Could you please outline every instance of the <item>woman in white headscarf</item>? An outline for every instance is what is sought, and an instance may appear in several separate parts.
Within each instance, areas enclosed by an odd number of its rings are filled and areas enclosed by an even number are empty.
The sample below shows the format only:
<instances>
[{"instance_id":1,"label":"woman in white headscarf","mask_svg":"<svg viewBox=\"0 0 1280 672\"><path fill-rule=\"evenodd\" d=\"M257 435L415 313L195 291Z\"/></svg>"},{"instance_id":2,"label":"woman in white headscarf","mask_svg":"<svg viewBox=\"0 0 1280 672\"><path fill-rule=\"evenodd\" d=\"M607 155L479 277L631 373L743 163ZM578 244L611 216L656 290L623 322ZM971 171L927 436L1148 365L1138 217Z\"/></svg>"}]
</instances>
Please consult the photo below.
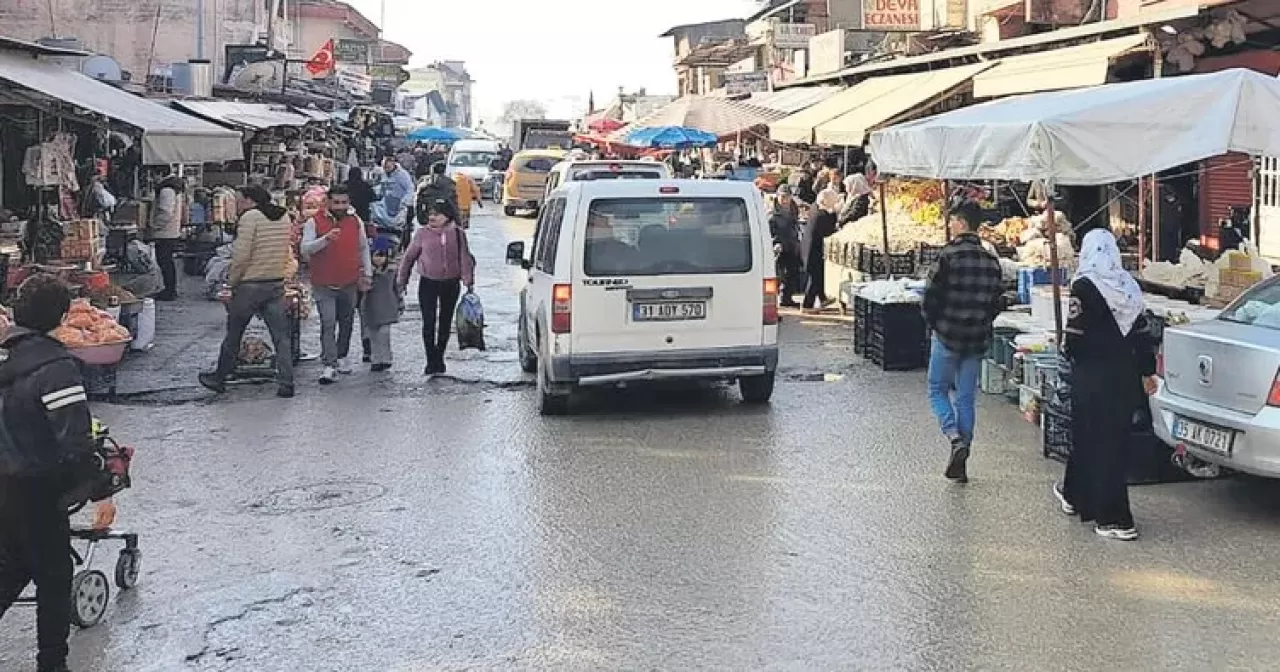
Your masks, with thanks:
<instances>
[{"instance_id":1,"label":"woman in white headscarf","mask_svg":"<svg viewBox=\"0 0 1280 672\"><path fill-rule=\"evenodd\" d=\"M868 214L872 188L867 178L861 173L853 173L844 179L845 193L845 200L837 221L841 225L856 221Z\"/></svg>"},{"instance_id":2,"label":"woman in white headscarf","mask_svg":"<svg viewBox=\"0 0 1280 672\"><path fill-rule=\"evenodd\" d=\"M1063 482L1053 488L1064 512L1096 524L1096 534L1108 539L1131 540L1138 538L1127 494L1127 455L1135 414L1146 406L1145 395L1155 392L1155 343L1149 332L1141 290L1132 276L1124 269L1114 235L1107 229L1096 229L1088 233L1082 242L1080 264L1072 281L1068 317L1064 338L1064 351L1070 362L1072 450Z\"/></svg>"}]
</instances>

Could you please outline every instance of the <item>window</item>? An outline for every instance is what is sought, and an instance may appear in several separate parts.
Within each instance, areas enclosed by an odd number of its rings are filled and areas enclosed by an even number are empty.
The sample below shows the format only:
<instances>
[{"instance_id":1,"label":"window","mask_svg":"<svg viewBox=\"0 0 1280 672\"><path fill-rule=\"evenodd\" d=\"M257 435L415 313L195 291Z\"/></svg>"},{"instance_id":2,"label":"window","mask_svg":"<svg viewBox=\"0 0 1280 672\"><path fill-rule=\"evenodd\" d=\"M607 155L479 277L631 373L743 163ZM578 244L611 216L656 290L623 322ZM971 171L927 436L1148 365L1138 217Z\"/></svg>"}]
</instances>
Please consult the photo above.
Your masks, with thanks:
<instances>
[{"instance_id":1,"label":"window","mask_svg":"<svg viewBox=\"0 0 1280 672\"><path fill-rule=\"evenodd\" d=\"M549 176L547 189L548 193L554 190L559 184L561 173L554 173Z\"/></svg>"},{"instance_id":2,"label":"window","mask_svg":"<svg viewBox=\"0 0 1280 672\"><path fill-rule=\"evenodd\" d=\"M747 205L742 198L632 198L595 200L590 205L586 234L585 271L588 276L638 276L672 274L719 274L748 272L752 267L752 237Z\"/></svg>"},{"instance_id":3,"label":"window","mask_svg":"<svg viewBox=\"0 0 1280 672\"><path fill-rule=\"evenodd\" d=\"M547 203L544 207L539 223L541 240L535 260L535 269L550 274L554 274L561 227L566 201L562 198L556 198Z\"/></svg>"},{"instance_id":4,"label":"window","mask_svg":"<svg viewBox=\"0 0 1280 672\"><path fill-rule=\"evenodd\" d=\"M662 179L661 173L656 171L638 171L634 170L622 171L616 171L603 168L583 169L574 172L571 179L575 181L595 180L624 179Z\"/></svg>"},{"instance_id":5,"label":"window","mask_svg":"<svg viewBox=\"0 0 1280 672\"><path fill-rule=\"evenodd\" d=\"M550 157L540 156L518 158L515 162L515 170L537 173L549 173L552 169L559 159Z\"/></svg>"},{"instance_id":6,"label":"window","mask_svg":"<svg viewBox=\"0 0 1280 672\"><path fill-rule=\"evenodd\" d=\"M1280 330L1280 275L1254 286L1238 297L1229 308L1218 317L1222 320Z\"/></svg>"},{"instance_id":7,"label":"window","mask_svg":"<svg viewBox=\"0 0 1280 672\"><path fill-rule=\"evenodd\" d=\"M460 167L488 167L489 163L495 158L496 154L492 152L484 152L482 151L470 152L455 152L449 158L449 165Z\"/></svg>"}]
</instances>

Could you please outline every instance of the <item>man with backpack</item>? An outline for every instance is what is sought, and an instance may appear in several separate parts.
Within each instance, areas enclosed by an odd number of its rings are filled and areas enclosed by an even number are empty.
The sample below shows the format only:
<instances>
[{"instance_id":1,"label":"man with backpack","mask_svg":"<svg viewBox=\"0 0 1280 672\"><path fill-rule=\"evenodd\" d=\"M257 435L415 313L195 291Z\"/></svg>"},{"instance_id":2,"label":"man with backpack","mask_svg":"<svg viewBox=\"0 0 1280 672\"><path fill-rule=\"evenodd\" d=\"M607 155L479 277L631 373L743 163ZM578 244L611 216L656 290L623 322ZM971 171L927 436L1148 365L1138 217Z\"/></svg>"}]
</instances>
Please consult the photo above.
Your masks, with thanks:
<instances>
[{"instance_id":1,"label":"man with backpack","mask_svg":"<svg viewBox=\"0 0 1280 672\"><path fill-rule=\"evenodd\" d=\"M70 306L71 290L55 276L41 274L30 277L19 287L13 305L14 327L0 344L0 617L15 601L29 582L37 586L38 671L45 672L66 671L73 569L68 508L94 469L95 443L87 397L77 362L64 346L47 334L60 325ZM109 499L100 504L94 526L109 527L115 513Z\"/></svg>"},{"instance_id":2,"label":"man with backpack","mask_svg":"<svg viewBox=\"0 0 1280 672\"><path fill-rule=\"evenodd\" d=\"M453 211L457 212L459 208L458 197L458 187L454 180L447 176L445 163L441 161L431 165L431 174L420 182L417 189L418 221L425 223L429 216L429 209L436 201L443 200L453 205Z\"/></svg>"}]
</instances>

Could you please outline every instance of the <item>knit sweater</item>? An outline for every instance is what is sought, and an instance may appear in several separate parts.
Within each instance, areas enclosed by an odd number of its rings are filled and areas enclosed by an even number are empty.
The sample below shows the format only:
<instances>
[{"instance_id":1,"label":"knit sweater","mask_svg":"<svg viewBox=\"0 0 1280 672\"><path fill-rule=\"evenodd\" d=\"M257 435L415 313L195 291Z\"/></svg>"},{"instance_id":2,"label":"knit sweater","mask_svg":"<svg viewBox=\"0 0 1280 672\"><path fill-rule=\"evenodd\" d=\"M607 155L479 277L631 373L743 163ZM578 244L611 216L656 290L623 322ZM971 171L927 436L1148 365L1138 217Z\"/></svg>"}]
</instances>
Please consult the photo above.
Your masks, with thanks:
<instances>
[{"instance_id":1,"label":"knit sweater","mask_svg":"<svg viewBox=\"0 0 1280 672\"><path fill-rule=\"evenodd\" d=\"M292 223L288 215L282 215L276 220L269 219L259 209L255 208L242 213L237 225L236 236L233 244L231 264L228 273L228 283L233 287L244 282L281 281L285 278L292 261L291 240Z\"/></svg>"}]
</instances>

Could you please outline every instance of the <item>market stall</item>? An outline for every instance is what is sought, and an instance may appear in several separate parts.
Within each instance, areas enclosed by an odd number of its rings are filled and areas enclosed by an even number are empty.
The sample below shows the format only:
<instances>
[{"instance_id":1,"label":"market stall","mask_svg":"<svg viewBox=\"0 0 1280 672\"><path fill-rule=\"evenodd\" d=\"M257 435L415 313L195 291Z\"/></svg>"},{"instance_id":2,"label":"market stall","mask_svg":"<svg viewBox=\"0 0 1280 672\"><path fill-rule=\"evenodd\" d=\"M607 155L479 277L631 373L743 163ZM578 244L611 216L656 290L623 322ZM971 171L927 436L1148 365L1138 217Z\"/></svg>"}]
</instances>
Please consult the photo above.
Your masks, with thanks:
<instances>
[{"instance_id":1,"label":"market stall","mask_svg":"<svg viewBox=\"0 0 1280 672\"><path fill-rule=\"evenodd\" d=\"M1170 168L1230 152L1270 155L1280 154L1280 135L1272 120L1280 102L1280 80L1242 69L1211 74L1142 81L1000 100L877 131L871 135L871 150L880 169L887 173L944 180L1035 180L1050 194L1054 185L1098 185L1142 178ZM1014 390L1028 418L1041 421L1047 453L1062 456L1064 417L1071 409L1045 409L1061 387L1054 382L1054 354L1062 332L1063 299L1059 283L1050 283L1050 289L1034 291L1029 317L1002 317L1003 325L1023 332L998 337L991 359L998 367L992 369L988 389ZM1147 306L1159 319L1200 319L1209 315L1190 305L1148 295ZM1233 263L1253 269L1252 261L1226 261L1229 276L1239 284L1253 277ZM1051 197L1046 204L1046 231L1050 240L1056 239L1057 223ZM1048 245L1051 273L1062 267L1056 245ZM1027 355L1042 351L1045 356L1028 367Z\"/></svg>"}]
</instances>

